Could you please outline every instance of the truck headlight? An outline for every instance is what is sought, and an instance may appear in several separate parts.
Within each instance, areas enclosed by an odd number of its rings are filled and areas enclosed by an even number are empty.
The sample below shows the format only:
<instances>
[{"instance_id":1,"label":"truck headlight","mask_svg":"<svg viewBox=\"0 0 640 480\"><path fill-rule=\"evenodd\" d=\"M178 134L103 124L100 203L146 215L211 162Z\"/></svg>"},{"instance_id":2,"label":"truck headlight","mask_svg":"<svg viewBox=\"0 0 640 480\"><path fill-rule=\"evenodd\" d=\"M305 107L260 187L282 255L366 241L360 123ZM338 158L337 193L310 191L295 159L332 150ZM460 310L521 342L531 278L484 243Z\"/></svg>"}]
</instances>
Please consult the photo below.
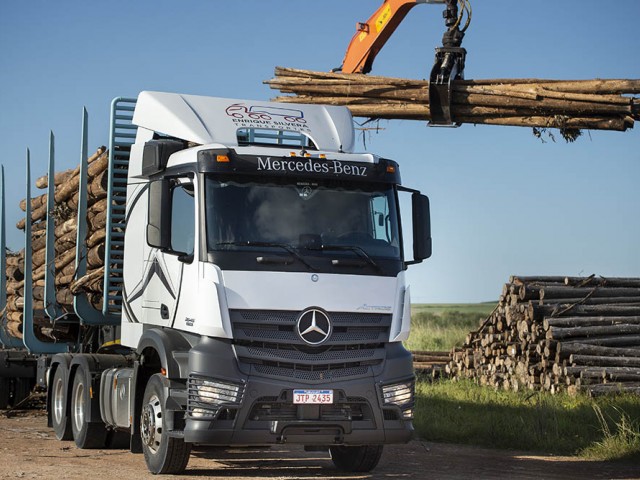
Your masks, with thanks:
<instances>
[{"instance_id":1,"label":"truck headlight","mask_svg":"<svg viewBox=\"0 0 640 480\"><path fill-rule=\"evenodd\" d=\"M188 403L187 408L190 416L196 418L211 417L215 417L223 405L231 405L240 403L244 390L244 386L214 379L207 379L196 376L190 376L188 380Z\"/></svg>"},{"instance_id":2,"label":"truck headlight","mask_svg":"<svg viewBox=\"0 0 640 480\"><path fill-rule=\"evenodd\" d=\"M200 384L195 386L195 400L200 402L217 404L226 403L237 403L240 393L241 386L217 381L202 380Z\"/></svg>"},{"instance_id":3,"label":"truck headlight","mask_svg":"<svg viewBox=\"0 0 640 480\"><path fill-rule=\"evenodd\" d=\"M387 405L394 405L399 407L402 411L402 415L404 419L413 419L413 409L415 401L415 380L407 381L383 386L382 391L383 403Z\"/></svg>"}]
</instances>

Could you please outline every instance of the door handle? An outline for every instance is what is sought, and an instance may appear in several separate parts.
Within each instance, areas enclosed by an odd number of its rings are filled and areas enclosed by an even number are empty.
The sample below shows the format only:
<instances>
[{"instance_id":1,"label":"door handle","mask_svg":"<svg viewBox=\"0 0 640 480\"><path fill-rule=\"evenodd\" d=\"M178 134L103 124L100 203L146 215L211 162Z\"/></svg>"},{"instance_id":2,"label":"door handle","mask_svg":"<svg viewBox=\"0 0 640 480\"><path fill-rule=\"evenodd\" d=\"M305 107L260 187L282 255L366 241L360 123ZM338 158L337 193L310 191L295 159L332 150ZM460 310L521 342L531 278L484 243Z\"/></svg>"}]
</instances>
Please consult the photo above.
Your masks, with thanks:
<instances>
[{"instance_id":1,"label":"door handle","mask_svg":"<svg viewBox=\"0 0 640 480\"><path fill-rule=\"evenodd\" d=\"M166 304L161 304L160 312L162 320L163 319L169 319L169 310Z\"/></svg>"}]
</instances>

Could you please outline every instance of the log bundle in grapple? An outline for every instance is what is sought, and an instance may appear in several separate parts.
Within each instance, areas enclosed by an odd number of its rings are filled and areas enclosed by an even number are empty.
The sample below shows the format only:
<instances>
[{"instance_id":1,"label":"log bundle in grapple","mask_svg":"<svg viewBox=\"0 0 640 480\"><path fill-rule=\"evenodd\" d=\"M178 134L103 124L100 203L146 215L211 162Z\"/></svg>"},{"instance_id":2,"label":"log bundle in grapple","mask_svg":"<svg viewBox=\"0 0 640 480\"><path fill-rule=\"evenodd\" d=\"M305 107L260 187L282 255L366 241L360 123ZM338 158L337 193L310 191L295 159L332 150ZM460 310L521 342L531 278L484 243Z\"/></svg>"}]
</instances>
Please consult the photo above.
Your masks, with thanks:
<instances>
[{"instance_id":1,"label":"log bundle in grapple","mask_svg":"<svg viewBox=\"0 0 640 480\"><path fill-rule=\"evenodd\" d=\"M533 277L513 276L504 287L497 307L475 332L469 334L462 348L454 351L452 360L447 369L448 373L457 378L473 378L481 384L515 390L525 388L546 390L551 392L584 390L594 395L625 390L640 393L640 278L566 277Z\"/></svg>"},{"instance_id":2,"label":"log bundle in grapple","mask_svg":"<svg viewBox=\"0 0 640 480\"><path fill-rule=\"evenodd\" d=\"M640 80L618 79L606 80L602 79L566 81L534 79L494 79L490 80L452 80L451 114L456 123L465 123L522 126L541 128L559 128L569 141L578 129L597 129L623 131L633 127L634 121L640 119L640 100L626 95L640 93ZM274 99L281 102L314 103L348 106L354 116L387 119L431 120L428 81L355 74L328 73L277 67L274 78L265 82L271 87L292 96L281 96Z\"/></svg>"},{"instance_id":3,"label":"log bundle in grapple","mask_svg":"<svg viewBox=\"0 0 640 480\"><path fill-rule=\"evenodd\" d=\"M36 335L63 341L70 327L65 321L54 326L41 313L45 307L44 284L46 266L46 219L48 213L54 217L55 283L57 303L69 313L73 313L73 298L81 291L86 292L89 300L96 308L101 309L106 229L108 168L108 153L104 145L88 158L87 179L87 219L88 231L85 241L87 249L87 273L81 278L76 278L76 249L78 201L80 177L80 167L55 174L55 195L53 212L47 211L47 193L31 199L31 219L33 298L34 320L37 326ZM22 339L22 330L24 295L24 276L27 271L24 264L24 250L7 256L7 302L6 309L7 327L11 335ZM46 175L37 179L36 184L37 188L46 188L49 182ZM15 226L24 231L27 219L23 218ZM27 199L20 201L20 208L25 212Z\"/></svg>"}]
</instances>

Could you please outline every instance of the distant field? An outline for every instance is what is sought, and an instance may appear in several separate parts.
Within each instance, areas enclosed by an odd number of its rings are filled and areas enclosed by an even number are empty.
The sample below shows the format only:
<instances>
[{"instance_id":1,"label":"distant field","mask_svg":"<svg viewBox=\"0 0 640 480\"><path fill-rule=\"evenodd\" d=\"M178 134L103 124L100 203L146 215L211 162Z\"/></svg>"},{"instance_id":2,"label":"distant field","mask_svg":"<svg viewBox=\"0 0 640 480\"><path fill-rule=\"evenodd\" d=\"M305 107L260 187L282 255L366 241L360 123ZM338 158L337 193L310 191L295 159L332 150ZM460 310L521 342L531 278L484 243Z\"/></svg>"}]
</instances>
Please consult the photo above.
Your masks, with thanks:
<instances>
[{"instance_id":1,"label":"distant field","mask_svg":"<svg viewBox=\"0 0 640 480\"><path fill-rule=\"evenodd\" d=\"M473 304L412 304L411 335L404 345L410 350L449 350L455 346L461 346L469 332L476 329L483 320L493 311L498 302L486 302Z\"/></svg>"},{"instance_id":2,"label":"distant field","mask_svg":"<svg viewBox=\"0 0 640 480\"><path fill-rule=\"evenodd\" d=\"M447 304L412 304L412 315L422 312L429 312L438 315L452 311L464 313L480 313L487 315L492 312L497 304L496 300L491 302L473 303Z\"/></svg>"}]
</instances>

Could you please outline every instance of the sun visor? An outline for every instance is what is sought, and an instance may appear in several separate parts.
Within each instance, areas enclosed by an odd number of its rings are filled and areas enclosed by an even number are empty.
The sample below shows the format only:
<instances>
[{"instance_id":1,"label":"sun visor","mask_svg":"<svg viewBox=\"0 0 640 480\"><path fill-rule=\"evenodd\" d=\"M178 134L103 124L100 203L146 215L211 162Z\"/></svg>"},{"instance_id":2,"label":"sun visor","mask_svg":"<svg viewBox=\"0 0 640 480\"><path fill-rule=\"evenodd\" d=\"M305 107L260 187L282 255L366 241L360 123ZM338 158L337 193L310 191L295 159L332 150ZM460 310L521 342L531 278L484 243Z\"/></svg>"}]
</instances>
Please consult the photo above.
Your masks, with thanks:
<instances>
[{"instance_id":1,"label":"sun visor","mask_svg":"<svg viewBox=\"0 0 640 480\"><path fill-rule=\"evenodd\" d=\"M268 102L144 91L139 94L133 119L135 125L167 135L200 144L219 143L230 147L238 145L238 129L277 130L300 133L309 137L320 151L349 153L353 151L355 138L352 117L347 107Z\"/></svg>"}]
</instances>

